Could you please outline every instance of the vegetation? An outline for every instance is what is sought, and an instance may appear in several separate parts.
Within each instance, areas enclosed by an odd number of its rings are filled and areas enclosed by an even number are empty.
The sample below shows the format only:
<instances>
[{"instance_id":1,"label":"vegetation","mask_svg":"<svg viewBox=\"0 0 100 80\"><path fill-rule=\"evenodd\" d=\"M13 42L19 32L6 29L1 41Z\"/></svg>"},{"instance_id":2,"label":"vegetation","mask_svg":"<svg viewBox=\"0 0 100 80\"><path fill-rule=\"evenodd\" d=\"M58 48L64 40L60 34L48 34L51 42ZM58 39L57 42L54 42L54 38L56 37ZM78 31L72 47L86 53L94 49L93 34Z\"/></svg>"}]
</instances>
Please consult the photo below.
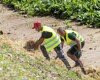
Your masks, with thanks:
<instances>
[{"instance_id":1,"label":"vegetation","mask_svg":"<svg viewBox=\"0 0 100 80\"><path fill-rule=\"evenodd\" d=\"M52 15L59 18L66 19L66 18L68 19L77 20L81 22L82 24L86 24L93 25L95 27L100 27L100 0L1 0L1 2L10 6L18 10L24 11L23 12L33 16L40 15L40 16L47 15Z\"/></svg>"},{"instance_id":2,"label":"vegetation","mask_svg":"<svg viewBox=\"0 0 100 80\"><path fill-rule=\"evenodd\" d=\"M82 79L73 72L71 71L68 72L66 69L67 68L62 68L61 66L54 63L54 61L49 62L44 60L45 59L39 58L32 59L29 55L26 54L26 53L15 50L12 48L11 47L9 44L5 43L4 43L0 45L0 80L80 80Z\"/></svg>"}]
</instances>

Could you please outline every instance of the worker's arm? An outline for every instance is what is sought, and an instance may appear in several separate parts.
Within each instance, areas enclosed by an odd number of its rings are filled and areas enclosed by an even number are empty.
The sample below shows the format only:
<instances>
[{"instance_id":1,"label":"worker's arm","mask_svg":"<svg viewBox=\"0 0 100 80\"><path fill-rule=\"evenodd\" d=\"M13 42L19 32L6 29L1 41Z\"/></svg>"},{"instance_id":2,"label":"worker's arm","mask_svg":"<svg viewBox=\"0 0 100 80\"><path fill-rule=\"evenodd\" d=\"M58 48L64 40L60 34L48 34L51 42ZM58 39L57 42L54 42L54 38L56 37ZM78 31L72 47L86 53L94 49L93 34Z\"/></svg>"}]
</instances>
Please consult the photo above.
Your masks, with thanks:
<instances>
[{"instance_id":1,"label":"worker's arm","mask_svg":"<svg viewBox=\"0 0 100 80\"><path fill-rule=\"evenodd\" d=\"M60 38L61 40L61 45L63 49L64 44L64 40L61 36Z\"/></svg>"},{"instance_id":2,"label":"worker's arm","mask_svg":"<svg viewBox=\"0 0 100 80\"><path fill-rule=\"evenodd\" d=\"M69 35L68 35L70 39L76 42L78 47L78 50L81 51L81 43L79 39L77 38L75 33L69 33Z\"/></svg>"},{"instance_id":3,"label":"worker's arm","mask_svg":"<svg viewBox=\"0 0 100 80\"><path fill-rule=\"evenodd\" d=\"M81 44L80 40L76 38L75 41L77 44L79 52L80 50L81 52Z\"/></svg>"},{"instance_id":4,"label":"worker's arm","mask_svg":"<svg viewBox=\"0 0 100 80\"><path fill-rule=\"evenodd\" d=\"M62 49L64 45L64 44L63 40L62 42L61 40Z\"/></svg>"},{"instance_id":5,"label":"worker's arm","mask_svg":"<svg viewBox=\"0 0 100 80\"><path fill-rule=\"evenodd\" d=\"M35 49L39 48L37 47L42 44L44 40L44 38L41 38L35 42L34 45L34 49Z\"/></svg>"},{"instance_id":6,"label":"worker's arm","mask_svg":"<svg viewBox=\"0 0 100 80\"><path fill-rule=\"evenodd\" d=\"M49 38L53 35L51 34L53 33L45 31L43 32L42 33L42 34L39 40L38 39L35 43L34 49L37 49L39 45L43 43L44 39Z\"/></svg>"}]
</instances>

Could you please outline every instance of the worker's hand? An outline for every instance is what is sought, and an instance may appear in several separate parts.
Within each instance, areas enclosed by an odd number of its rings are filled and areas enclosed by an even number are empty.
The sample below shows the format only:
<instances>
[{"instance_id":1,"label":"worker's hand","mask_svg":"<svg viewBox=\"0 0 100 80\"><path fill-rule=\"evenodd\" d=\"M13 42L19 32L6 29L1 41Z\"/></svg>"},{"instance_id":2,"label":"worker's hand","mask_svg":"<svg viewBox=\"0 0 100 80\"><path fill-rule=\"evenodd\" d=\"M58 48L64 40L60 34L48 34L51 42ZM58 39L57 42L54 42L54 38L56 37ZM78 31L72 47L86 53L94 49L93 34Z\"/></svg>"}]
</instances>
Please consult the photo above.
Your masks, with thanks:
<instances>
[{"instance_id":1,"label":"worker's hand","mask_svg":"<svg viewBox=\"0 0 100 80\"><path fill-rule=\"evenodd\" d=\"M81 50L79 50L78 53L81 53Z\"/></svg>"},{"instance_id":2,"label":"worker's hand","mask_svg":"<svg viewBox=\"0 0 100 80\"><path fill-rule=\"evenodd\" d=\"M42 44L43 40L44 42L44 38L41 38L35 42L34 45L34 50L38 49L39 45Z\"/></svg>"}]
</instances>

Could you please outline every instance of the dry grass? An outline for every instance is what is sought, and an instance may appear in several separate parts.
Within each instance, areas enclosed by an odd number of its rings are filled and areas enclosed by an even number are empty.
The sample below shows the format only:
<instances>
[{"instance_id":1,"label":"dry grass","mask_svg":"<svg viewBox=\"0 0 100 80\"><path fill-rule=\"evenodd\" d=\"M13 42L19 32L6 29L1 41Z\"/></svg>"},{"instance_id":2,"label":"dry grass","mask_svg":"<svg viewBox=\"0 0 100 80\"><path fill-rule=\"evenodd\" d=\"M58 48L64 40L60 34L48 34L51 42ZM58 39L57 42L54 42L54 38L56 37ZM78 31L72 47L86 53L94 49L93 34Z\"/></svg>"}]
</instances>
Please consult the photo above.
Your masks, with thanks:
<instances>
[{"instance_id":1,"label":"dry grass","mask_svg":"<svg viewBox=\"0 0 100 80\"><path fill-rule=\"evenodd\" d=\"M43 57L41 52L39 50L35 51L32 49L34 46L34 41L30 40L26 42L26 43L22 41L18 41L14 42L4 35L0 35L0 45L2 45L4 43L8 44L11 48L15 50L15 49L19 51L25 51L23 52L27 53L32 56L31 58L35 59L37 56L37 58L42 56ZM100 69L93 66L89 66L91 67L88 67L87 71L87 75L83 76L85 75L81 75L83 78L83 80L87 80L85 79L90 80L100 80ZM57 61L51 61L51 65L53 62L53 64L60 65L62 67L64 67L61 61L59 60L55 60ZM24 45L24 49L23 47Z\"/></svg>"}]
</instances>

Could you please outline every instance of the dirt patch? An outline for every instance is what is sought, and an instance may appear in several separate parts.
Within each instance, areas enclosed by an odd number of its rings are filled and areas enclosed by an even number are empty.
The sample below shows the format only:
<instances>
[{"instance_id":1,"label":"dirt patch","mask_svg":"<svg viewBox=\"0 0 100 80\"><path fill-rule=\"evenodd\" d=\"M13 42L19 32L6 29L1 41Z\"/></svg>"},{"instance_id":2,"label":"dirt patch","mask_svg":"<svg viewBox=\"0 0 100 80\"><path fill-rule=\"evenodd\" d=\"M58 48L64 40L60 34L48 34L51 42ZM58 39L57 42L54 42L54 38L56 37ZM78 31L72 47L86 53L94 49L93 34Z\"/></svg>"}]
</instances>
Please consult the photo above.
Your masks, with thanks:
<instances>
[{"instance_id":1,"label":"dirt patch","mask_svg":"<svg viewBox=\"0 0 100 80\"><path fill-rule=\"evenodd\" d=\"M34 49L34 41L30 40L28 41L27 41L24 47L27 51L33 51Z\"/></svg>"},{"instance_id":2,"label":"dirt patch","mask_svg":"<svg viewBox=\"0 0 100 80\"><path fill-rule=\"evenodd\" d=\"M88 67L87 71L87 75L94 79L99 80L100 80L100 69L95 67L96 66L90 66L92 67Z\"/></svg>"}]
</instances>

